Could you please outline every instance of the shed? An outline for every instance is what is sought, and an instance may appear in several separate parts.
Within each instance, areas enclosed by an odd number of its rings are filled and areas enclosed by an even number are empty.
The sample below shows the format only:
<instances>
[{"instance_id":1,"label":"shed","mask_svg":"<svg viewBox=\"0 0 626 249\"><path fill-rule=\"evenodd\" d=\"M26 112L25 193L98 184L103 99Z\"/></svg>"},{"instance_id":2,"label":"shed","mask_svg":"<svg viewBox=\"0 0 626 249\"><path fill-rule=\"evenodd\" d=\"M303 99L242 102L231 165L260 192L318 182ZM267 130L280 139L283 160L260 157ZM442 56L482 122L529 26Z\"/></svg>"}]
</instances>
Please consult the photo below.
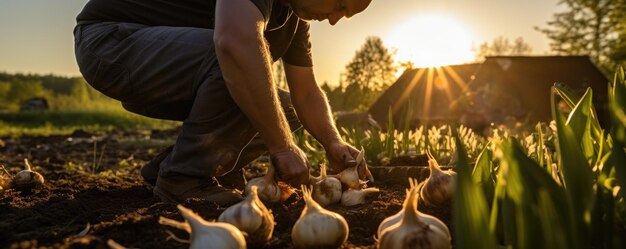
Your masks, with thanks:
<instances>
[{"instance_id":1,"label":"shed","mask_svg":"<svg viewBox=\"0 0 626 249\"><path fill-rule=\"evenodd\" d=\"M388 122L389 109L392 111L392 116L397 127L402 124L407 116L407 112L410 111L409 118L409 123L413 126L426 122L444 122L457 118L450 108L451 104L454 103L463 92L467 91L469 83L473 78L475 71L479 68L480 64L463 64L461 65L454 65L435 68L418 68L405 71L374 103L368 110L368 111L379 124L385 128Z\"/></svg>"},{"instance_id":2,"label":"shed","mask_svg":"<svg viewBox=\"0 0 626 249\"><path fill-rule=\"evenodd\" d=\"M401 127L405 118L409 116L411 127L426 124L437 124L458 121L471 127L479 129L490 123L500 123L509 117L530 122L542 121L547 122L552 119L550 104L550 89L556 82L563 83L581 95L590 86L593 91L594 104L602 120L606 107L608 78L598 69L588 56L489 56L482 64L469 64L446 66L438 68L419 68L405 71L392 86L391 85L368 110L374 119L384 128L387 122L389 110L391 110L396 127Z\"/></svg>"}]
</instances>

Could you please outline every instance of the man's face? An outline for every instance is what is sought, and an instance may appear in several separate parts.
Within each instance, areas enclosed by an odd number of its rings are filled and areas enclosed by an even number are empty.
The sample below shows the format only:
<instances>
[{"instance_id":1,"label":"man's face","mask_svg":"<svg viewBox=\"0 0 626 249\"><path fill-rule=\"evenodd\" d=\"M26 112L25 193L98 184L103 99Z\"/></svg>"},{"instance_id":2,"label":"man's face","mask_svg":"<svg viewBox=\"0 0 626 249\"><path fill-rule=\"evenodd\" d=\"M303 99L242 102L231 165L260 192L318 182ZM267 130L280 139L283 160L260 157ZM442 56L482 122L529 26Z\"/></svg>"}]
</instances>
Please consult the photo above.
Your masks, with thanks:
<instances>
[{"instance_id":1,"label":"man's face","mask_svg":"<svg viewBox=\"0 0 626 249\"><path fill-rule=\"evenodd\" d=\"M295 14L300 18L304 20L315 20L322 21L327 19L331 25L335 25L342 17L350 17L364 10L372 0L290 0L290 4Z\"/></svg>"}]
</instances>

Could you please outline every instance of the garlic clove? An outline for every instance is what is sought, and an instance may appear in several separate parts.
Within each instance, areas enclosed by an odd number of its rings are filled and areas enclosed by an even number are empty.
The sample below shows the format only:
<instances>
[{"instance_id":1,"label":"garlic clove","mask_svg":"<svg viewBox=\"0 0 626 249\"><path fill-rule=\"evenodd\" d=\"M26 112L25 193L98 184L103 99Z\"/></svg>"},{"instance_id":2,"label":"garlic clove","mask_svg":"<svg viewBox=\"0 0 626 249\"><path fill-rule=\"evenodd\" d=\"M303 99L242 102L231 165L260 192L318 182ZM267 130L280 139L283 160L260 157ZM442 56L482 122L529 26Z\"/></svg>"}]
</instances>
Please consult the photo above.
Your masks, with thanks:
<instances>
[{"instance_id":1,"label":"garlic clove","mask_svg":"<svg viewBox=\"0 0 626 249\"><path fill-rule=\"evenodd\" d=\"M328 206L332 204L337 203L342 200L342 187L341 183L337 178L330 177L326 177L313 185L313 189L312 196L314 200L324 207Z\"/></svg>"},{"instance_id":2,"label":"garlic clove","mask_svg":"<svg viewBox=\"0 0 626 249\"><path fill-rule=\"evenodd\" d=\"M260 177L249 180L245 188L245 194L250 195L251 190L252 186L257 186L258 190L258 195L261 200L266 203L275 203L281 201L282 196L282 192L280 187L274 179L275 172L274 168L271 164L268 168L268 173L264 176Z\"/></svg>"},{"instance_id":3,"label":"garlic clove","mask_svg":"<svg viewBox=\"0 0 626 249\"><path fill-rule=\"evenodd\" d=\"M44 183L44 178L39 172L32 171L32 167L28 160L29 159L24 159L25 169L17 173L13 178L12 186L17 190L27 191L30 190L41 187Z\"/></svg>"},{"instance_id":4,"label":"garlic clove","mask_svg":"<svg viewBox=\"0 0 626 249\"><path fill-rule=\"evenodd\" d=\"M311 190L305 186L302 186L303 198L306 204L299 219L297 220L292 229L291 238L296 248L337 248L343 244L347 240L349 232L349 228L347 223L341 215L325 209L312 199Z\"/></svg>"},{"instance_id":5,"label":"garlic clove","mask_svg":"<svg viewBox=\"0 0 626 249\"><path fill-rule=\"evenodd\" d=\"M365 203L366 199L367 196L379 193L379 189L377 188L367 188L359 190L353 189L349 189L345 191L344 192L341 197L341 204L348 207L357 205Z\"/></svg>"},{"instance_id":6,"label":"garlic clove","mask_svg":"<svg viewBox=\"0 0 626 249\"><path fill-rule=\"evenodd\" d=\"M228 208L219 216L218 221L228 223L233 225L243 232L245 232L252 243L263 243L268 241L271 239L274 227L274 217L258 197L257 190L257 186L252 186L250 194L242 201Z\"/></svg>"},{"instance_id":7,"label":"garlic clove","mask_svg":"<svg viewBox=\"0 0 626 249\"><path fill-rule=\"evenodd\" d=\"M207 222L198 215L181 205L178 205L177 207L185 219L185 222L180 222L162 217L160 218L159 223L165 225L171 226L180 229L184 230L191 234L190 239L191 243L189 248L192 249L215 248L234 249L246 249L246 242L243 233L233 225L221 222Z\"/></svg>"},{"instance_id":8,"label":"garlic clove","mask_svg":"<svg viewBox=\"0 0 626 249\"><path fill-rule=\"evenodd\" d=\"M344 184L348 186L348 188L356 189L360 189L364 186L363 185L367 183L367 181L362 181L359 177L358 171L356 166L354 167L350 167L346 169L343 170L343 171L336 175L329 175L329 177L333 177L337 178Z\"/></svg>"}]
</instances>

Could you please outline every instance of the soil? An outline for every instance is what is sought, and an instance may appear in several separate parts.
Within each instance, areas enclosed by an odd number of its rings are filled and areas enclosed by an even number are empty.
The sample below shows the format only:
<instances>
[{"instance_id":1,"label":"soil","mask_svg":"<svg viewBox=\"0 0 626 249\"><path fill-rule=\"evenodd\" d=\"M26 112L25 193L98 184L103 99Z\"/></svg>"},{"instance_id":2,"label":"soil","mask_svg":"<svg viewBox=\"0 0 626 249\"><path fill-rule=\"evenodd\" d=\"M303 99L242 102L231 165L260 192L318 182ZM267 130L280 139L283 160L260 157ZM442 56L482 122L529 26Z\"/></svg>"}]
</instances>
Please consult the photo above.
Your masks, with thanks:
<instances>
[{"instance_id":1,"label":"soil","mask_svg":"<svg viewBox=\"0 0 626 249\"><path fill-rule=\"evenodd\" d=\"M0 138L0 162L12 175L21 170L24 158L28 158L37 171L43 175L46 181L43 187L29 192L7 190L0 194L0 248L109 248L107 241L112 240L128 248L187 248L188 244L181 243L171 239L167 230L184 239L189 237L183 232L158 224L158 218L162 216L179 220L183 220L175 205L162 203L152 196L151 186L143 182L138 169L172 141L178 133L174 131L154 131L148 134L130 133L119 133L98 136L79 131L67 136ZM327 208L344 216L349 224L350 236L342 248L375 248L375 234L380 221L400 211L405 195L405 186L375 183L369 184L381 189L381 193L366 204L348 208L336 205ZM270 206L276 221L273 239L264 245L249 245L248 248L292 248L290 236L291 228L300 215L303 205L299 192L283 203ZM191 199L183 205L197 212L207 220L216 219L225 208ZM432 209L423 205L418 208L423 212L437 217L450 226L450 205Z\"/></svg>"}]
</instances>

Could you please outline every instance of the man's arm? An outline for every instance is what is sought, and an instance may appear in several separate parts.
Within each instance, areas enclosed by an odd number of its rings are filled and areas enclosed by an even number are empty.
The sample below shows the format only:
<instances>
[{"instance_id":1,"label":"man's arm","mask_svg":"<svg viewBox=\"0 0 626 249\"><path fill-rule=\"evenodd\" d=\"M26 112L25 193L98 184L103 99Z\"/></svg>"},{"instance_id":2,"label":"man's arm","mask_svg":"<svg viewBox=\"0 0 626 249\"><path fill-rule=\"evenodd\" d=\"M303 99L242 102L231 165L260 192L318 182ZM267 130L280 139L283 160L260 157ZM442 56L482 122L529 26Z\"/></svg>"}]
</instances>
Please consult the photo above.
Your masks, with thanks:
<instances>
[{"instance_id":1,"label":"man's arm","mask_svg":"<svg viewBox=\"0 0 626 249\"><path fill-rule=\"evenodd\" d=\"M335 126L330 108L326 96L318 86L315 79L312 67L303 67L291 65L284 63L285 75L288 83L293 105L303 126L312 135L325 147L333 143L340 142L341 138Z\"/></svg>"},{"instance_id":2,"label":"man's arm","mask_svg":"<svg viewBox=\"0 0 626 249\"><path fill-rule=\"evenodd\" d=\"M306 156L293 142L289 127L284 114L280 106L276 88L273 83L270 65L271 58L263 33L266 24L260 11L250 0L217 0L214 40L217 57L228 89L234 100L259 132L269 150L273 164L282 179L294 186L308 182L308 172Z\"/></svg>"},{"instance_id":3,"label":"man's arm","mask_svg":"<svg viewBox=\"0 0 626 249\"><path fill-rule=\"evenodd\" d=\"M270 68L270 57L266 41L263 36L263 32L265 24L262 14L250 0L217 0L214 40L217 55L227 86L234 100L259 131L271 153L288 150L292 139L288 124L284 115L280 108L277 92L273 84Z\"/></svg>"},{"instance_id":4,"label":"man's arm","mask_svg":"<svg viewBox=\"0 0 626 249\"><path fill-rule=\"evenodd\" d=\"M344 142L340 136L333 120L330 107L325 95L316 83L312 67L303 67L291 65L284 63L285 72L291 95L293 105L304 128L324 146L331 167L337 170L341 170L347 167L354 166L347 162L355 159L358 150Z\"/></svg>"}]
</instances>

